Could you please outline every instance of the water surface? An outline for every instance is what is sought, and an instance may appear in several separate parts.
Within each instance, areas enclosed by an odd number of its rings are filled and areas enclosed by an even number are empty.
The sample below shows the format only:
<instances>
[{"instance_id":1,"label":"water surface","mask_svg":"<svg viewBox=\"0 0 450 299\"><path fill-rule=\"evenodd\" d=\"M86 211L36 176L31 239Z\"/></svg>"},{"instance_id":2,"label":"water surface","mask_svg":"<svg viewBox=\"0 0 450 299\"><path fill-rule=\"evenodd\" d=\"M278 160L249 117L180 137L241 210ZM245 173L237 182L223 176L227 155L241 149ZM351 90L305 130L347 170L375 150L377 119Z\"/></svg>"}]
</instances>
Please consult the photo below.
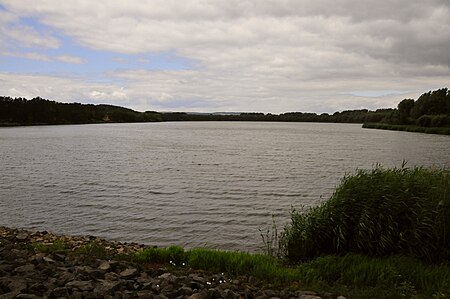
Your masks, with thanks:
<instances>
[{"instance_id":1,"label":"water surface","mask_svg":"<svg viewBox=\"0 0 450 299\"><path fill-rule=\"evenodd\" d=\"M450 166L450 138L446 136L390 131L362 129L360 125L348 124L239 122L168 122L164 123L79 125L0 128L0 225L45 230L69 234L90 234L122 241L132 241L161 246L178 245L188 247L202 247L249 251L257 251L262 245L259 229L265 230L271 225L273 216L280 230L289 219L290 206L315 205L329 197L344 174L359 168L369 168L378 163L389 167L401 165L403 160L407 160L409 166L420 165L437 167Z\"/></svg>"}]
</instances>

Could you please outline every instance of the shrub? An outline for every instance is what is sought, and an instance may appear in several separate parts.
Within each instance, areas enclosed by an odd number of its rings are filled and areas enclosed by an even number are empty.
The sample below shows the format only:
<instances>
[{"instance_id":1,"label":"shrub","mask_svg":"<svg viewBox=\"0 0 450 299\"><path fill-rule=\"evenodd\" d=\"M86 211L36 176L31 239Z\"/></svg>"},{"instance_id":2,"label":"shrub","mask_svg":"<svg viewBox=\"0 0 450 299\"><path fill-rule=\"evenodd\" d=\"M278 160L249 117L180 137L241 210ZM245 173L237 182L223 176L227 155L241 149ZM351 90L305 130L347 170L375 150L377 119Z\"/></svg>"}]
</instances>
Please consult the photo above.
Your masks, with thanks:
<instances>
[{"instance_id":1,"label":"shrub","mask_svg":"<svg viewBox=\"0 0 450 299\"><path fill-rule=\"evenodd\" d=\"M447 123L447 119L448 119L447 115L436 115L432 117L430 124L431 127L436 127L445 126Z\"/></svg>"},{"instance_id":2,"label":"shrub","mask_svg":"<svg viewBox=\"0 0 450 299\"><path fill-rule=\"evenodd\" d=\"M430 127L432 122L433 116L429 115L423 115L417 119L417 125L424 127Z\"/></svg>"},{"instance_id":3,"label":"shrub","mask_svg":"<svg viewBox=\"0 0 450 299\"><path fill-rule=\"evenodd\" d=\"M280 245L286 257L293 262L329 254L338 254L355 253L376 256L385 256L396 254L415 257L432 262L446 260L450 258L450 171L419 168L410 169L404 168L385 169L381 167L377 167L370 171L360 170L353 175L345 176L330 199L319 206L303 211L291 211L291 224L287 226L282 234Z\"/></svg>"}]
</instances>

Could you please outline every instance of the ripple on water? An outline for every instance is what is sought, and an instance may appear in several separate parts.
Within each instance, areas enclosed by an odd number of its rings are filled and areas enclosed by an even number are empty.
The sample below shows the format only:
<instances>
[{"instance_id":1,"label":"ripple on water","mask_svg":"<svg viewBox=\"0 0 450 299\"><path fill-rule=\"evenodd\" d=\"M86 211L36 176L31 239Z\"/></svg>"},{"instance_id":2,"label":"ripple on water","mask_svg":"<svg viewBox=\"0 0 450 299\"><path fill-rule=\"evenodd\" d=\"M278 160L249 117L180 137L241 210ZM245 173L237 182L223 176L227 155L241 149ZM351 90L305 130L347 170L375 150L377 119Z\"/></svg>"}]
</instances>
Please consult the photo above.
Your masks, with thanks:
<instances>
[{"instance_id":1,"label":"ripple on water","mask_svg":"<svg viewBox=\"0 0 450 299\"><path fill-rule=\"evenodd\" d=\"M448 151L450 144L449 136L435 136L402 132L366 131L358 125L287 123L211 123L120 124L11 128L0 128L0 153L7 153L0 156L0 224L72 234L91 234L122 241L132 241L161 246L178 245L189 247L203 247L250 251L259 251L262 244L260 233L271 227L273 218L280 229L288 222L291 206L312 206L329 197L343 175L357 168L370 168L377 163L387 166L401 165L404 159L411 165L450 166Z\"/></svg>"}]
</instances>

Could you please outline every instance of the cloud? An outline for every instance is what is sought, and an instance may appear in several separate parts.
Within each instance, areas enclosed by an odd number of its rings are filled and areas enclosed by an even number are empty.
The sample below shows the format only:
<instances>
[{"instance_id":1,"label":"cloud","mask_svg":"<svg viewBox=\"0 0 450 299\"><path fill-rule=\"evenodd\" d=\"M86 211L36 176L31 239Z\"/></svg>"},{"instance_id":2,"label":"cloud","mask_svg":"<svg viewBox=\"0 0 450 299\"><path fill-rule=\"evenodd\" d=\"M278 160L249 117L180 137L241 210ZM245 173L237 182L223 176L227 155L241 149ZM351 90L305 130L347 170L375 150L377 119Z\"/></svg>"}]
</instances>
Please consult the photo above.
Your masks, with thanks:
<instances>
[{"instance_id":1,"label":"cloud","mask_svg":"<svg viewBox=\"0 0 450 299\"><path fill-rule=\"evenodd\" d=\"M0 41L2 41L4 47L8 42L9 44L12 40L22 46L29 47L56 48L59 46L59 41L48 32L40 32L34 28L30 26L26 25L20 23L20 19L17 15L0 9L0 37Z\"/></svg>"},{"instance_id":2,"label":"cloud","mask_svg":"<svg viewBox=\"0 0 450 299\"><path fill-rule=\"evenodd\" d=\"M126 96L120 92L120 87L116 85L107 83L100 83L75 77L48 76L32 74L22 74L0 73L0 80L2 87L2 93L9 96L16 97L25 97L30 99L39 96L44 98L56 100L64 102L72 102L76 101L94 103L94 104L105 103L120 105L129 105Z\"/></svg>"},{"instance_id":3,"label":"cloud","mask_svg":"<svg viewBox=\"0 0 450 299\"><path fill-rule=\"evenodd\" d=\"M280 113L289 111L326 112L330 113L350 109L395 107L402 98L417 98L420 94L429 89L439 88L446 77L417 77L400 81L385 82L383 78L372 79L362 78L349 80L345 78L337 79L326 85L320 80L311 80L293 87L291 82L276 81L271 76L254 78L250 76L241 77L238 81L233 79L234 74L218 74L195 70L165 71L138 71L130 70L109 74L115 80L100 82L84 78L0 73L0 80L3 94L15 97L21 96L31 98L38 96L68 102L75 101L94 104L105 103L129 107L141 111L151 110L166 111L197 111L201 112L224 111L254 111ZM384 88L384 92L380 92L380 86ZM363 87L367 89L359 89L354 87Z\"/></svg>"},{"instance_id":4,"label":"cloud","mask_svg":"<svg viewBox=\"0 0 450 299\"><path fill-rule=\"evenodd\" d=\"M84 59L80 57L68 55L62 55L54 57L38 53L32 52L12 52L2 51L4 52L0 52L0 56L8 56L12 57L23 58L31 60L40 61L51 62L56 61L71 64L80 64L88 62Z\"/></svg>"},{"instance_id":5,"label":"cloud","mask_svg":"<svg viewBox=\"0 0 450 299\"><path fill-rule=\"evenodd\" d=\"M32 52L21 53L17 52L16 53L12 52L0 52L0 56L6 56L23 58L27 59L40 61L44 61L48 62L51 61L51 58L46 55L41 54Z\"/></svg>"},{"instance_id":6,"label":"cloud","mask_svg":"<svg viewBox=\"0 0 450 299\"><path fill-rule=\"evenodd\" d=\"M255 110L268 112L301 111L329 112L358 107L395 106L402 94L373 97L351 95L356 90L363 94L391 90L410 95L445 86L450 82L450 6L448 0L411 1L407 0L376 1L372 0L317 0L313 2L304 0L252 1L248 0L208 1L191 0L101 1L63 1L55 5L54 1L15 0L11 1L0 1L7 10L4 24L13 24L19 17L35 17L48 28L72 39L75 44L94 51L110 51L118 57L122 54L141 55L170 52L193 63L188 70L178 71L112 70L105 75L112 85L94 86L87 80L75 83L83 90L93 88L84 95L95 99L120 99L113 92L114 87L134 107L153 109L176 108L203 111L211 109L249 111ZM78 57L56 56L51 59L74 63L90 63ZM28 30L43 40L52 36L49 32ZM124 80L127 84L115 85L115 80ZM73 93L72 98L80 97L79 93ZM16 26L17 33L25 29Z\"/></svg>"},{"instance_id":7,"label":"cloud","mask_svg":"<svg viewBox=\"0 0 450 299\"><path fill-rule=\"evenodd\" d=\"M81 57L74 56L68 55L61 55L56 57L56 60L62 62L72 64L79 64L86 63L86 60L81 58Z\"/></svg>"},{"instance_id":8,"label":"cloud","mask_svg":"<svg viewBox=\"0 0 450 299\"><path fill-rule=\"evenodd\" d=\"M120 57L114 57L113 59L112 57L112 61L119 63L127 63L127 59Z\"/></svg>"}]
</instances>

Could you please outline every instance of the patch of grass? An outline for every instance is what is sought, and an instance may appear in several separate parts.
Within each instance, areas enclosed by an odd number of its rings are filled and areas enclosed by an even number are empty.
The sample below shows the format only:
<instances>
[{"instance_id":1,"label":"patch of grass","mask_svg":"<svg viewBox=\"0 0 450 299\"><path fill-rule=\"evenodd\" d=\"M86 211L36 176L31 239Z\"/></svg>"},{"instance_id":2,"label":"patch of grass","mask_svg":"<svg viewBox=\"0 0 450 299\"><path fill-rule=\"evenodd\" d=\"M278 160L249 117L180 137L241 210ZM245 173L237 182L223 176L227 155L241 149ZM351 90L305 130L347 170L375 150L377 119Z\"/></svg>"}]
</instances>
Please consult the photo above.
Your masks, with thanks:
<instances>
[{"instance_id":1,"label":"patch of grass","mask_svg":"<svg viewBox=\"0 0 450 299\"><path fill-rule=\"evenodd\" d=\"M178 247L169 248L147 248L142 251L133 254L133 261L141 263L169 263L175 260L181 265L194 269L212 272L223 272L231 276L250 275L267 284L272 284L293 289L313 289L319 293L330 292L347 296L351 298L450 298L450 264L430 265L414 258L397 256L377 258L353 254L342 256L324 256L293 266L284 265L279 259L270 256L237 252L231 252L203 249L193 249L185 251Z\"/></svg>"},{"instance_id":2,"label":"patch of grass","mask_svg":"<svg viewBox=\"0 0 450 299\"><path fill-rule=\"evenodd\" d=\"M187 266L194 269L205 270L211 272L223 272L232 275L249 275L273 282L280 281L286 281L288 268L282 267L278 259L266 255L256 254L252 254L241 252L232 252L197 248L186 251L179 247L159 248L149 247L140 252L136 252L132 258L133 261L141 263L149 262L152 263L169 263L173 265Z\"/></svg>"},{"instance_id":3,"label":"patch of grass","mask_svg":"<svg viewBox=\"0 0 450 299\"><path fill-rule=\"evenodd\" d=\"M86 244L84 244L77 248L71 253L74 255L80 255L84 257L86 259L104 259L121 258L122 255L119 255L113 250L105 247L105 245L98 242L93 241Z\"/></svg>"},{"instance_id":4,"label":"patch of grass","mask_svg":"<svg viewBox=\"0 0 450 299\"><path fill-rule=\"evenodd\" d=\"M51 243L43 243L33 242L31 245L35 252L48 253L52 253L66 251L67 249L66 244L61 240L57 240Z\"/></svg>"},{"instance_id":5,"label":"patch of grass","mask_svg":"<svg viewBox=\"0 0 450 299\"><path fill-rule=\"evenodd\" d=\"M133 254L131 258L132 261L141 263L145 262L154 263L166 263L174 265L181 265L186 264L188 258L188 254L184 250L183 248L176 246L173 246L166 248L148 247L144 249Z\"/></svg>"},{"instance_id":6,"label":"patch of grass","mask_svg":"<svg viewBox=\"0 0 450 299\"><path fill-rule=\"evenodd\" d=\"M448 298L450 295L450 267L448 264L432 265L427 264L417 259L405 257L394 257L376 258L353 254L349 254L341 257L335 256L330 256L320 257L314 260L300 264L299 268L306 281L313 284L318 281L339 287L345 286L351 292L355 295L359 292L358 298L371 298L373 292L376 291L385 295L375 297L382 298L409 298L413 297L422 298Z\"/></svg>"},{"instance_id":7,"label":"patch of grass","mask_svg":"<svg viewBox=\"0 0 450 299\"><path fill-rule=\"evenodd\" d=\"M293 262L309 259L324 255L355 253L376 256L402 255L416 257L429 262L438 262L450 259L450 172L445 170L436 170L420 168L409 169L404 167L391 169L377 167L370 171L360 170L354 174L346 176L330 199L319 206L303 211L293 211L291 215L292 223L285 228L281 240L281 246L286 256Z\"/></svg>"},{"instance_id":8,"label":"patch of grass","mask_svg":"<svg viewBox=\"0 0 450 299\"><path fill-rule=\"evenodd\" d=\"M191 249L189 253L187 262L189 266L194 268L203 269L214 272L225 272L234 275L251 275L263 279L272 279L276 281L280 278L278 274L280 266L277 260L269 256L258 254L252 254L240 252L234 252L218 251L203 249Z\"/></svg>"}]
</instances>

